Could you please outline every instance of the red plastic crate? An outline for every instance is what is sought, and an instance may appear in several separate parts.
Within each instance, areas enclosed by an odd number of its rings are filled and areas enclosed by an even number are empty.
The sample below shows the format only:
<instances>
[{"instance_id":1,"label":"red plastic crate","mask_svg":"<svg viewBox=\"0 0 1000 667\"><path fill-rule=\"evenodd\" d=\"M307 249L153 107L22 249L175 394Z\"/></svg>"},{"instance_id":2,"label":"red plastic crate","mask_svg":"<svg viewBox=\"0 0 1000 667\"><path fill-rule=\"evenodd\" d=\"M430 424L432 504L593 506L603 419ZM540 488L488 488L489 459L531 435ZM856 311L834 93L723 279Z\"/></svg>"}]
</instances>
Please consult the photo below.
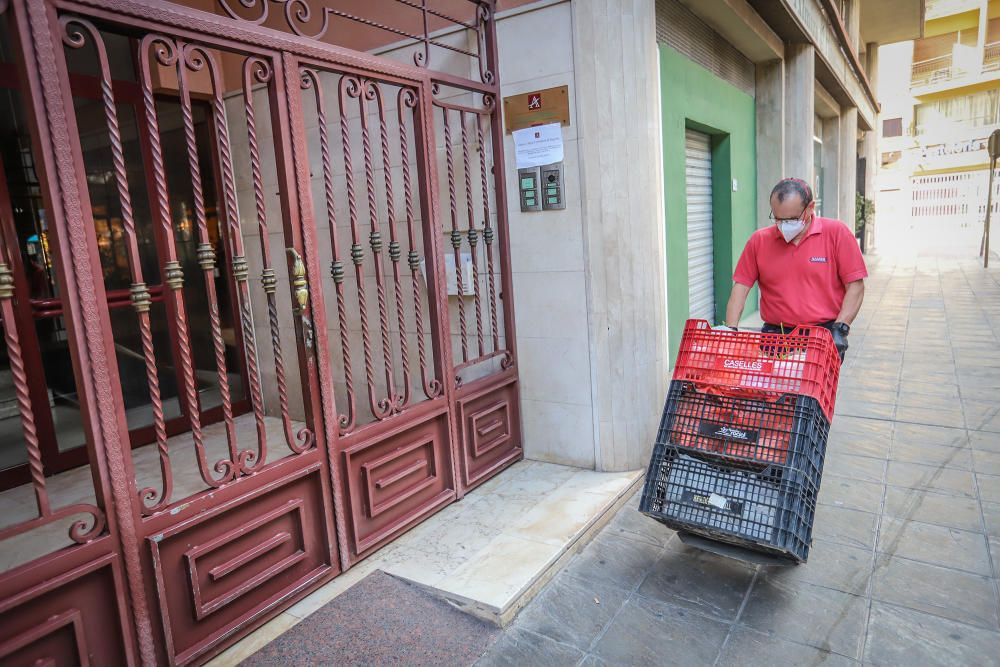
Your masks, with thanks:
<instances>
[{"instance_id":1,"label":"red plastic crate","mask_svg":"<svg viewBox=\"0 0 1000 667\"><path fill-rule=\"evenodd\" d=\"M819 326L800 326L787 334L714 330L707 321L691 319L686 323L673 376L674 380L691 381L704 386L710 385L726 389L726 393L751 397L758 391L799 394L816 398L827 420L832 420L840 371L840 359L829 331Z\"/></svg>"}]
</instances>

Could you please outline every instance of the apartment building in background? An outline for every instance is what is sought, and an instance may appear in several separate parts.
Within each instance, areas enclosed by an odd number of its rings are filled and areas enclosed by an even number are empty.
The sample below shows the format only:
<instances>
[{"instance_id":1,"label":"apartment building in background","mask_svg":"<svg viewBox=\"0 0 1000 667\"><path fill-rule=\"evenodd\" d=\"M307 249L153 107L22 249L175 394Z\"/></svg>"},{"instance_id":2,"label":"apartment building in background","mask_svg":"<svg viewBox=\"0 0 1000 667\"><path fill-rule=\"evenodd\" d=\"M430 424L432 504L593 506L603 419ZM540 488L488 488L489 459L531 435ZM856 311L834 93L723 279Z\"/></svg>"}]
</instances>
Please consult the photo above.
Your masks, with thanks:
<instances>
[{"instance_id":1,"label":"apartment building in background","mask_svg":"<svg viewBox=\"0 0 1000 667\"><path fill-rule=\"evenodd\" d=\"M879 144L880 166L876 212L876 242L881 250L918 251L931 248L963 256L974 256L979 252L987 203L989 168L986 144L990 133L1000 127L1000 0L927 0L923 38L881 47L880 62L884 72L909 71L909 77L880 76L879 96L883 104Z\"/></svg>"}]
</instances>

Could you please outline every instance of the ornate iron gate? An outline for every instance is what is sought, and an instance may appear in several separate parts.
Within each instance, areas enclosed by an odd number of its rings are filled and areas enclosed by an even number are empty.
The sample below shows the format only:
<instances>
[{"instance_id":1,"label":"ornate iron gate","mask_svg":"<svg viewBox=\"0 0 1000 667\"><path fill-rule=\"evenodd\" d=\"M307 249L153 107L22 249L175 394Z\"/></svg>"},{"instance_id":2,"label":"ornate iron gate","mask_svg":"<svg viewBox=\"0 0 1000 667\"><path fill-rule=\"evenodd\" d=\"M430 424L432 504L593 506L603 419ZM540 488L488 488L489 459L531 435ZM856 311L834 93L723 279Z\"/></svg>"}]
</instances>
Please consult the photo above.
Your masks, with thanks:
<instances>
[{"instance_id":1,"label":"ornate iron gate","mask_svg":"<svg viewBox=\"0 0 1000 667\"><path fill-rule=\"evenodd\" d=\"M205 659L521 456L517 384L492 2L453 2L448 13L423 0L394 0L414 20L390 25L343 7L296 0L218 0L218 4L127 0L0 0L0 92L9 67L14 126L23 147L0 164L36 179L0 184L0 309L20 439L27 484L0 492L8 520L0 525L0 548L7 550L0 576L0 663L189 664ZM58 326L41 334L27 313L36 274L48 276L59 305ZM403 39L379 57L331 44L337 24ZM42 347L72 362L71 390L55 388L66 364L33 377L24 344L44 335ZM60 452L75 442L88 467L58 473L46 451ZM438 53L464 58L475 78L429 69ZM36 412L52 415L40 437Z\"/></svg>"}]
</instances>

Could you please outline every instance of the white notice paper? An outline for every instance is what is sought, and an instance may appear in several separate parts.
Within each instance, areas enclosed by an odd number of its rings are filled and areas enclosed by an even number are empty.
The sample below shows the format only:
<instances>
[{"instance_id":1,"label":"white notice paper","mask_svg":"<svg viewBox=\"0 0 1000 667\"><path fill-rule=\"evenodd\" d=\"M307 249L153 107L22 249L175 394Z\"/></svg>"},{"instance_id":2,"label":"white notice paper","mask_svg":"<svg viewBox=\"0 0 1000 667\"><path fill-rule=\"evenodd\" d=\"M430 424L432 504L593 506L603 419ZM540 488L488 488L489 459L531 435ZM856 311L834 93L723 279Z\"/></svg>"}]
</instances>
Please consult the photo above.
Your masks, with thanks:
<instances>
[{"instance_id":1,"label":"white notice paper","mask_svg":"<svg viewBox=\"0 0 1000 667\"><path fill-rule=\"evenodd\" d=\"M516 168L526 168L544 165L563 161L564 153L561 126L558 122L516 130L512 133L515 146Z\"/></svg>"},{"instance_id":2,"label":"white notice paper","mask_svg":"<svg viewBox=\"0 0 1000 667\"><path fill-rule=\"evenodd\" d=\"M463 253L459 256L462 269L462 292L464 296L474 295L475 291L473 265L471 253ZM457 273L453 254L445 253L444 258L444 264L446 272L446 286L448 295L459 295ZM426 261L421 258L419 270L426 286Z\"/></svg>"}]
</instances>

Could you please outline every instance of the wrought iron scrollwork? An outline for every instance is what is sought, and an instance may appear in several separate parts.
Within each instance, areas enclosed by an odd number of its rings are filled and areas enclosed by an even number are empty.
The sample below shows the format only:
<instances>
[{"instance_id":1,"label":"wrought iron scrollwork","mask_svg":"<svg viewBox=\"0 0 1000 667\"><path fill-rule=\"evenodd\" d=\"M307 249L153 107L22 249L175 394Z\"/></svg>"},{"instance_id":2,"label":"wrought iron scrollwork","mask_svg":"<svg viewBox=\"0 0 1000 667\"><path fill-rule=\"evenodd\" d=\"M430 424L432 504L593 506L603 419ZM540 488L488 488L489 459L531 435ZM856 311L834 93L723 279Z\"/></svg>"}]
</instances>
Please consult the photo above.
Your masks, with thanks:
<instances>
[{"instance_id":1,"label":"wrought iron scrollwork","mask_svg":"<svg viewBox=\"0 0 1000 667\"><path fill-rule=\"evenodd\" d=\"M334 0L217 0L219 7L232 19L254 25L274 25L271 5L279 5L276 9L283 20L285 29L298 37L322 41L331 31L334 19L365 26L409 41L418 46L412 57L415 66L424 68L431 67L430 47L448 50L477 60L481 82L491 85L495 84L495 77L490 67L488 38L493 24L493 3L482 0L475 3L475 15L465 20L438 9L428 0L393 0L397 3L420 12L419 28L415 29L405 24L394 25L367 17L364 4L356 6L354 13L338 8ZM471 51L433 36L440 28L432 28L431 20L449 27L471 31L475 35L476 51Z\"/></svg>"},{"instance_id":2,"label":"wrought iron scrollwork","mask_svg":"<svg viewBox=\"0 0 1000 667\"><path fill-rule=\"evenodd\" d=\"M150 318L151 297L144 280L131 196L127 176L125 157L107 52L101 35L95 26L86 19L65 15L59 18L64 45L72 49L83 49L89 40L96 53L100 72L101 94L113 165L113 178L117 188L131 280L131 298L138 321L154 428L155 439L160 460L163 485L160 502L169 497L171 485L170 466L166 427ZM143 489L144 500L156 498Z\"/></svg>"}]
</instances>

